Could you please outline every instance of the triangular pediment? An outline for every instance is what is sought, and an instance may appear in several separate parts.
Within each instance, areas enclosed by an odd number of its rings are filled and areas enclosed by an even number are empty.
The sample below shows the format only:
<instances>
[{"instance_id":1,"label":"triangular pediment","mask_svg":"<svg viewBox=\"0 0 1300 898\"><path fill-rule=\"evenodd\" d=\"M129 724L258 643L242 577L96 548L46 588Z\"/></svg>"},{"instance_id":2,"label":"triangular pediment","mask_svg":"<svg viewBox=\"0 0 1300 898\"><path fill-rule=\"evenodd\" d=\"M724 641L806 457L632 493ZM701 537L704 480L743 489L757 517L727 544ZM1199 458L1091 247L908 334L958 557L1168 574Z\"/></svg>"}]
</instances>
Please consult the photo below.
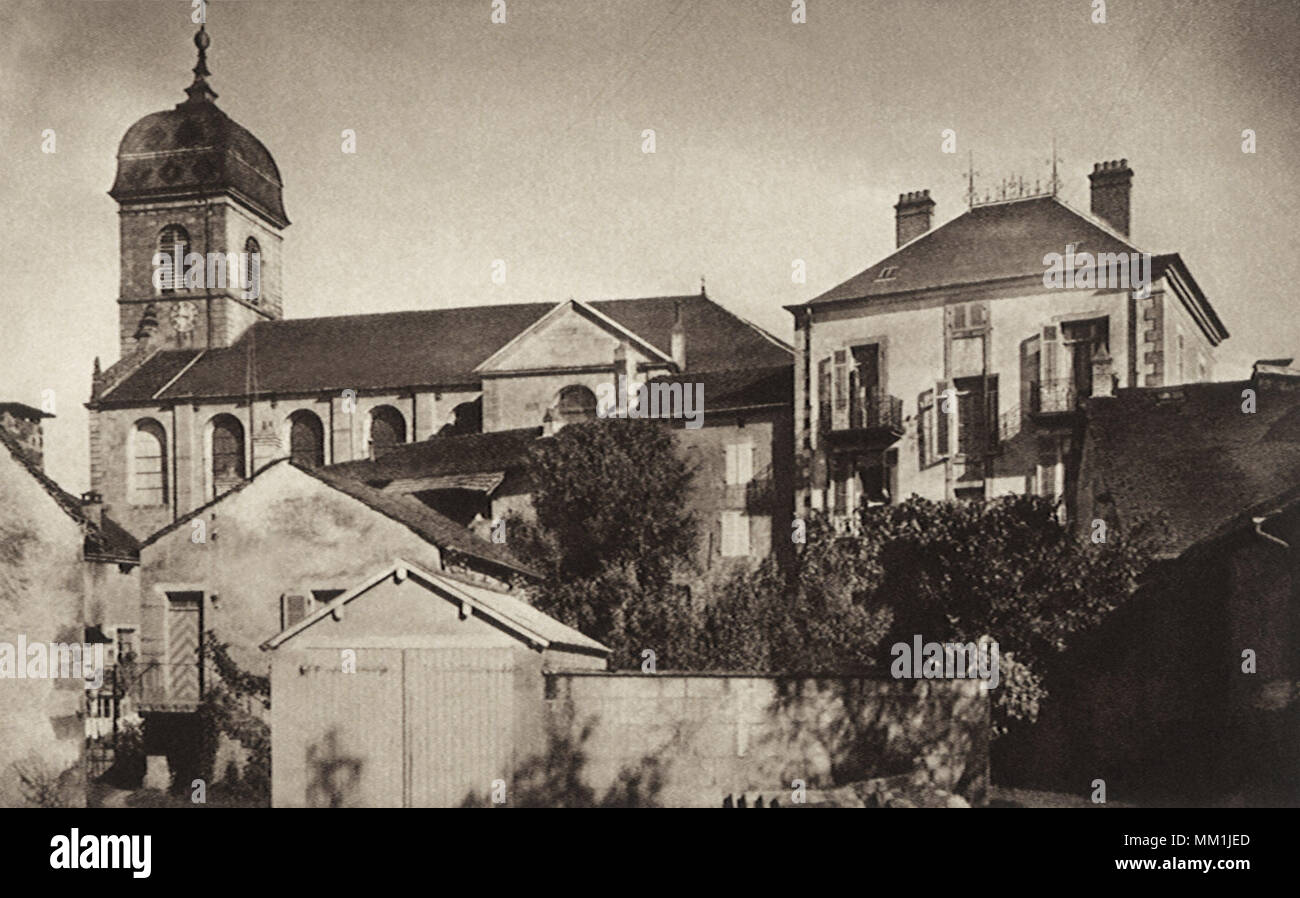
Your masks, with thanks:
<instances>
[{"instance_id":1,"label":"triangular pediment","mask_svg":"<svg viewBox=\"0 0 1300 898\"><path fill-rule=\"evenodd\" d=\"M638 362L654 361L671 364L671 358L644 339L588 305L570 300L557 306L514 338L480 365L475 371L482 374L611 366L619 344L626 342L633 357Z\"/></svg>"}]
</instances>

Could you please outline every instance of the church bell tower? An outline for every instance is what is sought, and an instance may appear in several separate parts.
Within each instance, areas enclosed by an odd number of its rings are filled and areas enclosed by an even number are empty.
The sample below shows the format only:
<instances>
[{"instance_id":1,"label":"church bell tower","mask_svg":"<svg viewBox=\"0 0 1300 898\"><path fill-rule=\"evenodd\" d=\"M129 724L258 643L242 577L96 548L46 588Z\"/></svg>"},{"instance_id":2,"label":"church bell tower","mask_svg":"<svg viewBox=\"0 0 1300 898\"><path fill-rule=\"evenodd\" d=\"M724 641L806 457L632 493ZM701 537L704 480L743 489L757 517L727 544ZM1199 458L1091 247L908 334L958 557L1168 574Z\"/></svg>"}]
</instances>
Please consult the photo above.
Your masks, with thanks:
<instances>
[{"instance_id":1,"label":"church bell tower","mask_svg":"<svg viewBox=\"0 0 1300 898\"><path fill-rule=\"evenodd\" d=\"M216 106L217 93L209 86L206 56L211 40L202 26L193 38L199 56L186 100L169 109L145 116L128 129L119 147L116 179L109 193L119 204L120 240L119 338L122 358L161 349L208 349L229 346L257 321L282 318L283 231L289 224L284 208L280 172L265 145Z\"/></svg>"}]
</instances>

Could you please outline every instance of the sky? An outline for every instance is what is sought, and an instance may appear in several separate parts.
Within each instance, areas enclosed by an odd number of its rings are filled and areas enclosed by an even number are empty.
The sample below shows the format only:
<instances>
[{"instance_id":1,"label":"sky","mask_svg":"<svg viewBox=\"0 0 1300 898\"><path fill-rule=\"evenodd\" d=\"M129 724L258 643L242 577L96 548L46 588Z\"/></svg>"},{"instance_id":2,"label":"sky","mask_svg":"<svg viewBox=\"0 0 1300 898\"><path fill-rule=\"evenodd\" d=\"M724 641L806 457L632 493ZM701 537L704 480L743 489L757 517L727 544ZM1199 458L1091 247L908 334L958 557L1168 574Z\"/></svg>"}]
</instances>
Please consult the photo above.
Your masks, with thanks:
<instances>
[{"instance_id":1,"label":"sky","mask_svg":"<svg viewBox=\"0 0 1300 898\"><path fill-rule=\"evenodd\" d=\"M1008 176L1046 179L1055 138L1065 201L1086 211L1092 163L1124 157L1134 170L1132 237L1141 250L1180 253L1232 334L1218 354L1217 379L1244 379L1254 359L1300 356L1300 315L1296 315L1300 56L1300 2L1112 0L1097 24L1092 0L806 1L806 23L794 24L789 0L505 0L506 23L492 23L493 0L217 0L207 6L208 62L219 106L271 149L286 184L285 314L299 317L471 305L694 293L705 276L709 296L787 340L793 335L787 305L806 302L892 251L894 205L900 192L930 189L938 225L962 213L970 160L984 188ZM191 0L0 0L0 304L6 337L0 356L0 399L37 405L52 394L57 418L46 422L47 470L70 491L87 487L87 401L93 360L117 360L117 207L109 196L118 142L134 120L182 101L195 61ZM342 153L342 130L356 131L356 154ZM956 132L956 153L943 153L943 130ZM1255 131L1256 153L1241 152L1245 129ZM55 131L55 153L41 151L46 129ZM505 284L492 280L494 261L505 261ZM804 262L806 282L792 281L793 261ZM654 130L654 153L644 153L646 129Z\"/></svg>"}]
</instances>

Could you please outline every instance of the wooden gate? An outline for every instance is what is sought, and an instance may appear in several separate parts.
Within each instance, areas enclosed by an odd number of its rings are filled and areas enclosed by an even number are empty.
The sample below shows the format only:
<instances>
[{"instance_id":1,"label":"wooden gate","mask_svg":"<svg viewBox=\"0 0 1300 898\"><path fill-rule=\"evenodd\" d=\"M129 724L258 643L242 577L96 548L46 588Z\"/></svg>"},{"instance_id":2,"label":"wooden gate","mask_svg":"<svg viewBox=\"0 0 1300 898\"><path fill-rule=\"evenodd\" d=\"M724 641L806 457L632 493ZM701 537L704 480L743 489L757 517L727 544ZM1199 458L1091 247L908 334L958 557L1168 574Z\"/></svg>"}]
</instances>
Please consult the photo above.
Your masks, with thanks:
<instances>
[{"instance_id":1,"label":"wooden gate","mask_svg":"<svg viewBox=\"0 0 1300 898\"><path fill-rule=\"evenodd\" d=\"M508 780L513 702L512 652L507 648L443 648L405 651L404 688L405 805L413 807L454 807L472 796L480 799L490 796L495 779Z\"/></svg>"},{"instance_id":2,"label":"wooden gate","mask_svg":"<svg viewBox=\"0 0 1300 898\"><path fill-rule=\"evenodd\" d=\"M202 689L201 655L202 633L202 593L194 592L168 594L167 633L167 689L169 702L200 702Z\"/></svg>"},{"instance_id":3,"label":"wooden gate","mask_svg":"<svg viewBox=\"0 0 1300 898\"><path fill-rule=\"evenodd\" d=\"M512 746L513 664L511 648L484 647L356 648L354 671L344 671L339 649L308 649L300 657L309 660L276 667L273 689L273 778L277 805L303 802L309 806L452 807L472 796L480 801L490 796L495 780L509 779Z\"/></svg>"}]
</instances>

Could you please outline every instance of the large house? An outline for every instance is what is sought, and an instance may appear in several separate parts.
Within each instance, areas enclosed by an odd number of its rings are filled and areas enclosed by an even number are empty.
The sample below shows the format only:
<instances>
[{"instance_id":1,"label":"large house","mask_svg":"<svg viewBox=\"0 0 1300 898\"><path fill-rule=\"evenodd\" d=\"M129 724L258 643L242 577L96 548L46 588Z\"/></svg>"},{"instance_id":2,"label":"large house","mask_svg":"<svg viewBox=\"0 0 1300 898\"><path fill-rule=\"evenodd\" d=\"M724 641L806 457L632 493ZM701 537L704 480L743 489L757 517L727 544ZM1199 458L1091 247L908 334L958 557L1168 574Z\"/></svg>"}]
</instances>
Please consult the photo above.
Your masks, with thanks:
<instances>
[{"instance_id":1,"label":"large house","mask_svg":"<svg viewBox=\"0 0 1300 898\"><path fill-rule=\"evenodd\" d=\"M199 62L185 101L131 125L119 147L117 176L110 194L120 205L120 361L102 372L96 363L90 404L91 485L128 529L143 537L177 520L280 457L317 467L378 458L396 446L440 435L488 434L554 426L597 414L597 394L605 384L669 377L720 385L725 392L741 381L767 378L792 364L793 348L728 311L704 294L614 300L546 302L287 320L281 282L286 218L279 170L265 146L217 107L205 64L206 32L199 31ZM771 527L743 505L710 509L712 539L731 553L764 553ZM181 252L203 263L241 253L258 254L260 290L246 290L244 281L213 285L215 262L201 283L163 264ZM712 396L706 385L704 412L720 458L756 441L727 395ZM788 458L787 443L774 443L769 433L745 471L756 477ZM768 390L753 418L790 401ZM723 437L710 413L716 406L736 433Z\"/></svg>"},{"instance_id":2,"label":"large house","mask_svg":"<svg viewBox=\"0 0 1300 898\"><path fill-rule=\"evenodd\" d=\"M1213 376L1215 348L1228 333L1179 255L1144 256L1130 235L1131 169L1124 160L1097 165L1091 175L1091 214L1069 207L1054 192L976 204L941 227L930 228L935 206L927 190L903 195L895 207L897 251L806 304L789 307L796 329L795 432L802 476L795 508L846 516L859 505L891 502L913 494L942 501L1029 492L1063 500L1072 493L1082 400L1122 388L1206 381Z\"/></svg>"}]
</instances>

